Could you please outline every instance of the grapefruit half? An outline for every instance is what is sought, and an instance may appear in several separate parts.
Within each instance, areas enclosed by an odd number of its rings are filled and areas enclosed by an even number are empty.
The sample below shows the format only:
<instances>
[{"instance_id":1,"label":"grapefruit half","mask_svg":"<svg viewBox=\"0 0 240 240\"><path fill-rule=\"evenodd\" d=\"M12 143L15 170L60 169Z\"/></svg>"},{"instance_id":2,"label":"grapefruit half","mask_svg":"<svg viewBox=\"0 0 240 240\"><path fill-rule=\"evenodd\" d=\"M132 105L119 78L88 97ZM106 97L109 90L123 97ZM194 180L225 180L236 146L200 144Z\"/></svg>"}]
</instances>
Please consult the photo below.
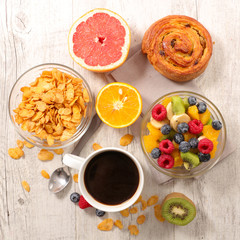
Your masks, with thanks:
<instances>
[{"instance_id":1,"label":"grapefruit half","mask_svg":"<svg viewBox=\"0 0 240 240\"><path fill-rule=\"evenodd\" d=\"M123 64L127 57L129 51L131 38L129 26L121 16L109 10L99 8L90 11L78 19L71 27L68 38L68 44L69 52L74 61L86 69L97 72L105 72L113 70Z\"/></svg>"}]
</instances>

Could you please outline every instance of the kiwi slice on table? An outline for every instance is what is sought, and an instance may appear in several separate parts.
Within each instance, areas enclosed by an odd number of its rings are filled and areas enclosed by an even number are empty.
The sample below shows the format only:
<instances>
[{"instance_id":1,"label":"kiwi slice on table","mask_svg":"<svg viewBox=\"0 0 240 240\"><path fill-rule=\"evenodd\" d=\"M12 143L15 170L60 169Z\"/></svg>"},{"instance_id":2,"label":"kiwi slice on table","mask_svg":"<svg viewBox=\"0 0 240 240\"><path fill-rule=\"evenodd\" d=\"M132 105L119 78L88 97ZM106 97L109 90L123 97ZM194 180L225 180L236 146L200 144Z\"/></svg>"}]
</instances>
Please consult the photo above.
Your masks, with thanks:
<instances>
[{"instance_id":1,"label":"kiwi slice on table","mask_svg":"<svg viewBox=\"0 0 240 240\"><path fill-rule=\"evenodd\" d=\"M199 165L200 163L200 162L199 158L197 154L191 152L187 152L185 153L181 152L180 154L183 161L183 164L186 169L189 170Z\"/></svg>"},{"instance_id":2,"label":"kiwi slice on table","mask_svg":"<svg viewBox=\"0 0 240 240\"><path fill-rule=\"evenodd\" d=\"M172 106L172 110L174 114L175 115L179 115L185 113L185 108L184 103L181 97L177 96L173 96L171 99Z\"/></svg>"},{"instance_id":3,"label":"kiwi slice on table","mask_svg":"<svg viewBox=\"0 0 240 240\"><path fill-rule=\"evenodd\" d=\"M196 208L193 202L187 197L183 194L174 192L175 193L168 194L163 201L162 206L162 216L169 222L173 224L183 226L188 224L189 223L195 218L196 214Z\"/></svg>"}]
</instances>

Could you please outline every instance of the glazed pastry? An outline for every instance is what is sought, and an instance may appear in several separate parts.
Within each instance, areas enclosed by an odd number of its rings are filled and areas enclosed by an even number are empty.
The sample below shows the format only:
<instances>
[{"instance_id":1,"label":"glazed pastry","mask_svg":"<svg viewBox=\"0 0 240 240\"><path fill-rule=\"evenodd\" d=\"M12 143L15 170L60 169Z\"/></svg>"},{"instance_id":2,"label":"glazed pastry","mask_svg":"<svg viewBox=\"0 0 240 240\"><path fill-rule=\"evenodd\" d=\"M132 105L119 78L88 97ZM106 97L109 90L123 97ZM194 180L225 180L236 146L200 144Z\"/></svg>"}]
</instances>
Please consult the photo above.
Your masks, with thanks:
<instances>
[{"instance_id":1,"label":"glazed pastry","mask_svg":"<svg viewBox=\"0 0 240 240\"><path fill-rule=\"evenodd\" d=\"M199 76L206 68L212 54L212 40L210 35L204 26L194 19L186 16L176 15L171 15L163 18L152 24L143 37L142 46L142 52L147 54L148 59L155 69L168 78L172 80L182 82L191 80Z\"/></svg>"}]
</instances>

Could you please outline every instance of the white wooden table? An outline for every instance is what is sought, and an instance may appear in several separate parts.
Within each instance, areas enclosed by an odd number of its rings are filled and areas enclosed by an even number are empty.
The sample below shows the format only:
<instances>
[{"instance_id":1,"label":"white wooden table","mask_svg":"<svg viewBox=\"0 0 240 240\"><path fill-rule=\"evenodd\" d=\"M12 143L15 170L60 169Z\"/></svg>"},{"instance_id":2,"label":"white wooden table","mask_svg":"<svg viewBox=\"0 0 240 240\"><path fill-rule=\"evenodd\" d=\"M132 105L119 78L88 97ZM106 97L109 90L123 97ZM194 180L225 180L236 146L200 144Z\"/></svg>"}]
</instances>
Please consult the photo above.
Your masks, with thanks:
<instances>
[{"instance_id":1,"label":"white wooden table","mask_svg":"<svg viewBox=\"0 0 240 240\"><path fill-rule=\"evenodd\" d=\"M199 20L210 32L215 43L212 59L204 75L197 84L210 99L216 103L225 116L228 126L228 133L233 142L239 143L240 115L239 109L240 99L239 71L240 41L240 1L206 0L152 0L144 1L86 0L82 1L52 0L32 1L0 0L0 97L0 239L7 240L21 239L26 240L80 239L84 240L99 239L136 239L127 231L127 225L136 223L136 218L141 212L124 219L117 213L106 214L104 218L109 217L122 220L124 225L123 231L115 228L110 232L102 232L97 229L97 224L102 220L95 216L95 211L89 208L83 211L69 201L69 197L72 192L79 191L76 183L72 183L62 193L55 195L50 193L47 188L48 182L41 176L40 171L45 168L49 173L61 165L60 157L56 157L52 162L40 162L37 158L38 149L25 149L25 157L19 160L12 160L7 153L8 148L16 145L16 141L19 137L11 125L7 112L7 105L10 89L18 77L25 71L31 67L43 63L55 62L71 66L86 78L95 94L107 83L103 75L90 72L75 64L69 55L67 47L67 38L70 27L74 20L93 8L102 7L110 9L118 13L129 23L132 34L131 47L140 42L146 29L156 20L171 14L179 14L191 16ZM228 158L198 180L177 180L165 185L157 185L153 180L150 174L140 147L139 139L135 139L132 144L125 148L136 156L142 164L145 174L145 185L142 196L146 199L151 195L158 194L161 201L166 194L175 191L184 193L195 202L198 210L196 219L190 224L184 227L174 226L166 222L160 223L155 219L152 207L144 211L146 222L139 226L140 234L135 238L140 239L209 239L228 240L240 238L240 173L239 148ZM104 147L109 146L119 146L119 138L131 130L127 129L116 130L102 124L98 130L82 151L81 156L85 157L93 151L91 147L93 143L97 142ZM21 185L22 180L29 181L31 188L30 194L24 191Z\"/></svg>"}]
</instances>

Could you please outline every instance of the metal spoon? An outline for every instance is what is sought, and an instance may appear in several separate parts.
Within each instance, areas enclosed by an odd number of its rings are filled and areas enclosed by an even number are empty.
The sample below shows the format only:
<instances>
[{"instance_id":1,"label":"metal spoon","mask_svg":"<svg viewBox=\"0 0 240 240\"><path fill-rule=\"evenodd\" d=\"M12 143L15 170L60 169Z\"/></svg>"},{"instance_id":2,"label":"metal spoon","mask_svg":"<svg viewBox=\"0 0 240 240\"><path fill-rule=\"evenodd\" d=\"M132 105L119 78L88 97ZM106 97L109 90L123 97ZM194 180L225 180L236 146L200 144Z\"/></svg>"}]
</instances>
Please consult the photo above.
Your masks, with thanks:
<instances>
[{"instance_id":1,"label":"metal spoon","mask_svg":"<svg viewBox=\"0 0 240 240\"><path fill-rule=\"evenodd\" d=\"M71 177L71 174L68 167L66 165L65 167L61 167L55 170L52 174L50 178L48 187L50 192L56 193L60 192L62 190L67 186L70 181ZM97 114L96 113L92 120L88 130L80 140L73 151L72 154L79 156L79 152L80 153L82 149L93 134L97 130L100 125L101 121Z\"/></svg>"},{"instance_id":2,"label":"metal spoon","mask_svg":"<svg viewBox=\"0 0 240 240\"><path fill-rule=\"evenodd\" d=\"M60 192L62 190L67 186L70 181L71 177L71 174L68 167L66 165L65 167L61 167L55 170L52 174L50 178L49 184L48 187L51 192L56 193Z\"/></svg>"}]
</instances>

